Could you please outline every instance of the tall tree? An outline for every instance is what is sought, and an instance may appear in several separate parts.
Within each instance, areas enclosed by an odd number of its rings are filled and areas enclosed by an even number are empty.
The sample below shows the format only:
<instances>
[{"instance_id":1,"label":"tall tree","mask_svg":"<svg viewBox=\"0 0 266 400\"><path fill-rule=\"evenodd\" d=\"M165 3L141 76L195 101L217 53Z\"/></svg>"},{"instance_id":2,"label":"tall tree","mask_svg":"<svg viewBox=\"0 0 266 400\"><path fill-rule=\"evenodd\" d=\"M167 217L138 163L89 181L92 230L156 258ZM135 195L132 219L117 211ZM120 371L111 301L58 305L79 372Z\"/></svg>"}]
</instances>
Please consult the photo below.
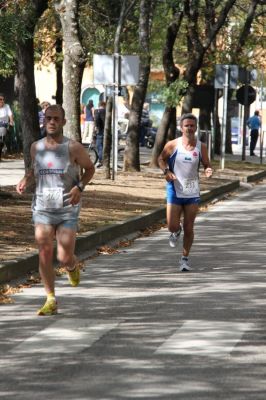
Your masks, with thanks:
<instances>
[{"instance_id":1,"label":"tall tree","mask_svg":"<svg viewBox=\"0 0 266 400\"><path fill-rule=\"evenodd\" d=\"M179 68L175 64L173 56L173 51L176 39L182 22L183 16L183 10L175 7L173 7L172 10L173 15L173 19L167 28L165 44L163 48L162 56L163 62L164 71L166 80L166 86L170 87L169 86L179 78L180 72ZM153 148L150 166L154 167L158 167L158 157L162 150L166 142L167 138L168 131L170 127L172 122L174 132L176 128L176 106L166 106L161 123L157 132L156 137L155 144ZM173 131L172 133L172 139L173 137Z\"/></svg>"},{"instance_id":2,"label":"tall tree","mask_svg":"<svg viewBox=\"0 0 266 400\"><path fill-rule=\"evenodd\" d=\"M199 20L200 14L199 10L200 10L199 4L200 0L185 0L184 5L185 3L184 11L187 22L187 43L188 57L186 67L185 66L184 78L189 84L189 89L183 104L182 112L191 112L193 97L197 80L197 74L202 66L204 57L226 20L230 11L237 0L227 0L221 4L219 2L219 15L217 11L217 18L210 30L209 26L211 21L208 17L205 20L205 27L204 31L206 34L202 38L202 25ZM210 8L208 14L205 10L204 18L213 12L213 1L207 0L206 3L206 9Z\"/></svg>"},{"instance_id":3,"label":"tall tree","mask_svg":"<svg viewBox=\"0 0 266 400\"><path fill-rule=\"evenodd\" d=\"M64 130L66 136L81 141L80 126L80 102L81 84L83 72L86 61L85 53L81 44L78 15L79 0L55 0L54 2L55 8L60 18L62 28L64 49L64 59L63 63L64 75L63 105L66 113L67 121Z\"/></svg>"},{"instance_id":4,"label":"tall tree","mask_svg":"<svg viewBox=\"0 0 266 400\"><path fill-rule=\"evenodd\" d=\"M24 157L25 167L27 170L31 165L30 148L33 141L37 139L39 135L39 126L34 75L34 32L37 21L48 6L48 1L40 0L33 0L24 4L17 3L15 12L19 19L19 23L23 24L26 34L27 35L17 37L17 87L19 96L20 112L23 117L21 121L23 140Z\"/></svg>"},{"instance_id":5,"label":"tall tree","mask_svg":"<svg viewBox=\"0 0 266 400\"><path fill-rule=\"evenodd\" d=\"M153 9L155 5L155 0L140 0L139 30L140 65L139 70L139 83L135 86L131 104L128 129L124 159L124 171L140 171L139 148L140 121L149 79L151 59L150 48L150 39Z\"/></svg>"}]
</instances>

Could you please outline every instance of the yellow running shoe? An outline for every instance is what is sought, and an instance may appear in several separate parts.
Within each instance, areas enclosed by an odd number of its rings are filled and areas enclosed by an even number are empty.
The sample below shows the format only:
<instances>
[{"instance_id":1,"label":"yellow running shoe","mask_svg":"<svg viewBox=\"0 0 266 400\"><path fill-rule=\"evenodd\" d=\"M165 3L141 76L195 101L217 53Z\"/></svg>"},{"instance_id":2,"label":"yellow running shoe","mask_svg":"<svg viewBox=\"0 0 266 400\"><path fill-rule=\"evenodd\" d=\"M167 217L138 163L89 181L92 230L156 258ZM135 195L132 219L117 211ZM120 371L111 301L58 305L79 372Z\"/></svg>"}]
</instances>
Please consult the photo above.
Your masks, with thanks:
<instances>
[{"instance_id":1,"label":"yellow running shoe","mask_svg":"<svg viewBox=\"0 0 266 400\"><path fill-rule=\"evenodd\" d=\"M71 285L74 287L78 286L80 282L80 270L78 266L77 266L73 269L75 270L67 270L68 274L68 278Z\"/></svg>"},{"instance_id":2,"label":"yellow running shoe","mask_svg":"<svg viewBox=\"0 0 266 400\"><path fill-rule=\"evenodd\" d=\"M57 314L57 303L55 298L48 298L43 306L43 307L38 310L37 315L42 316L54 315Z\"/></svg>"}]
</instances>

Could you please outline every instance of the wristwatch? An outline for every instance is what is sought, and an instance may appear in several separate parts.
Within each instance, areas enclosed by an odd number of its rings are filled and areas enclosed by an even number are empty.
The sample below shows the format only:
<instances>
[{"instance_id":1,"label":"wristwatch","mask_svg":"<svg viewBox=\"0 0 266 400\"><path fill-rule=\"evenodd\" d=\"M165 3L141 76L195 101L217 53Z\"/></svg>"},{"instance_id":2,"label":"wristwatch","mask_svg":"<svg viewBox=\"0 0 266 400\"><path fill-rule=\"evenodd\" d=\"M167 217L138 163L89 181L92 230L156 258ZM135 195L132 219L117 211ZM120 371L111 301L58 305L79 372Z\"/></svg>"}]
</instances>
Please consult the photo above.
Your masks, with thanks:
<instances>
[{"instance_id":1,"label":"wristwatch","mask_svg":"<svg viewBox=\"0 0 266 400\"><path fill-rule=\"evenodd\" d=\"M169 169L168 167L163 170L163 175L166 175L168 173Z\"/></svg>"},{"instance_id":2,"label":"wristwatch","mask_svg":"<svg viewBox=\"0 0 266 400\"><path fill-rule=\"evenodd\" d=\"M81 181L76 184L76 185L80 191L81 192L83 192L85 185L84 186L83 181L82 183Z\"/></svg>"}]
</instances>

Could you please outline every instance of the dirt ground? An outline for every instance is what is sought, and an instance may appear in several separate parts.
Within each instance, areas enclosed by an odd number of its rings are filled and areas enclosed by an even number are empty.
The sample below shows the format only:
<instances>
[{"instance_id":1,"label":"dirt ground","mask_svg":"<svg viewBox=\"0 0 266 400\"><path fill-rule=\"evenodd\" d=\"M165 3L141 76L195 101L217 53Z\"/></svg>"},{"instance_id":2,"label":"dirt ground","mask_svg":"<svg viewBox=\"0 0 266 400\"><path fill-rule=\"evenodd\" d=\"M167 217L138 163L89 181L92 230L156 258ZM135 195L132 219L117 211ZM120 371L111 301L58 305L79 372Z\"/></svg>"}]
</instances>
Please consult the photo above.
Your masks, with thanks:
<instances>
[{"instance_id":1,"label":"dirt ground","mask_svg":"<svg viewBox=\"0 0 266 400\"><path fill-rule=\"evenodd\" d=\"M97 170L92 182L88 185L83 193L79 232L82 233L94 230L102 226L106 226L115 222L130 218L155 209L165 204L165 181L160 171L143 166L141 172L129 173L119 172L114 180L108 180L104 178L103 171ZM0 248L0 262L15 259L22 253L27 253L37 248L34 242L34 233L31 221L31 192L21 196L15 192L15 187L1 187L0 194L0 213L1 225ZM205 190L221 184L221 180L219 177L219 172L215 172L214 177L209 180L203 177L201 179L201 190ZM234 175L239 175L239 168L235 170L231 169L224 171L223 174L230 179ZM247 165L246 170L255 169L259 167ZM243 172L243 166L241 165L242 174Z\"/></svg>"},{"instance_id":2,"label":"dirt ground","mask_svg":"<svg viewBox=\"0 0 266 400\"><path fill-rule=\"evenodd\" d=\"M82 206L79 224L79 232L82 233L94 230L102 226L106 226L120 220L125 220L131 217L136 216L154 209L164 204L164 179L158 170L150 171L145 166L142 172L128 174L128 173L119 172L114 180L108 180L103 177L103 171L97 170L92 181L85 189L82 196ZM1 187L0 202L1 235L0 240L0 262L16 258L19 254L29 252L36 248L34 241L34 233L31 221L31 201L32 193L26 193L22 196L17 194L14 187Z\"/></svg>"}]
</instances>

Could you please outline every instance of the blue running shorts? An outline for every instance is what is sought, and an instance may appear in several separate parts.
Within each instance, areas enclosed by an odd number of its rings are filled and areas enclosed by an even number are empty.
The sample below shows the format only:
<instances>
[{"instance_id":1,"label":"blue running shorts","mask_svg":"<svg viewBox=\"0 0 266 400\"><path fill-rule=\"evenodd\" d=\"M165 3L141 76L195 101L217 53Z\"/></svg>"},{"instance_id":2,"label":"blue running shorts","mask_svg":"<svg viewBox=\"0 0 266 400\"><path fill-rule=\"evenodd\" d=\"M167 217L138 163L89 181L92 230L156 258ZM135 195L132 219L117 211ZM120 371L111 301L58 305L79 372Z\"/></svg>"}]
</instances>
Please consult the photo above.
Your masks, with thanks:
<instances>
[{"instance_id":1,"label":"blue running shorts","mask_svg":"<svg viewBox=\"0 0 266 400\"><path fill-rule=\"evenodd\" d=\"M176 195L173 184L171 182L167 182L166 187L166 194L167 204L183 205L198 204L200 203L200 197L182 198L178 198Z\"/></svg>"}]
</instances>

